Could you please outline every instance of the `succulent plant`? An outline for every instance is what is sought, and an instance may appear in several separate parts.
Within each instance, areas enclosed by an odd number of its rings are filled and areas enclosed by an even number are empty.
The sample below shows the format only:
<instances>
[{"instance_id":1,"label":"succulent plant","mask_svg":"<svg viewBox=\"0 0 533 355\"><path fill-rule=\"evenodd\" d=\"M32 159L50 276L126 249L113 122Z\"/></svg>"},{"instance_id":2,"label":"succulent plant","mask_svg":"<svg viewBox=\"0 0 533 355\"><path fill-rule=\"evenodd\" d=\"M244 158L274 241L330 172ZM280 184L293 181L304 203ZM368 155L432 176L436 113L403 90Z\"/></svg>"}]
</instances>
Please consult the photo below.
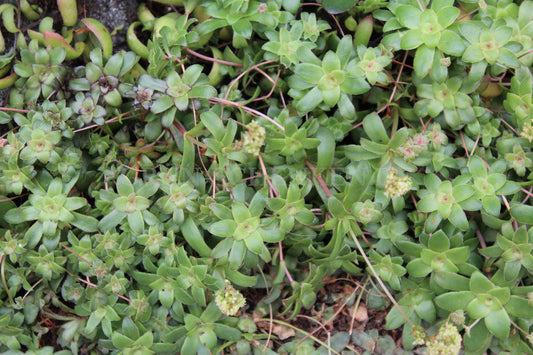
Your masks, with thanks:
<instances>
[{"instance_id":1,"label":"succulent plant","mask_svg":"<svg viewBox=\"0 0 533 355\"><path fill-rule=\"evenodd\" d=\"M64 84L68 70L66 66L62 65L66 55L65 49L61 48L40 48L37 41L34 40L29 43L28 48L20 51L21 60L14 65L14 70L21 77L15 83L16 90L12 91L10 101L14 106L19 106L23 103L35 103L42 98L46 99L51 97L56 91L60 94ZM58 95L60 97L65 95Z\"/></svg>"},{"instance_id":2,"label":"succulent plant","mask_svg":"<svg viewBox=\"0 0 533 355\"><path fill-rule=\"evenodd\" d=\"M158 91L157 97L151 106L151 112L158 114L162 114L162 122L164 127L168 127L173 123L177 110L184 111L189 107L190 99L201 98L210 98L215 97L217 92L212 86L208 85L209 79L202 71L203 68L199 65L192 65L186 68L185 72L181 75L174 71L169 72L166 81L154 78L147 74L140 75L139 84L140 86Z\"/></svg>"},{"instance_id":3,"label":"succulent plant","mask_svg":"<svg viewBox=\"0 0 533 355\"><path fill-rule=\"evenodd\" d=\"M0 43L0 89L11 89L11 101L0 105L0 353L51 353L200 354L302 353L433 354L531 353L533 249L533 115L532 86L533 0L393 0L322 0L315 4L294 0L152 0L138 7L139 20L128 28L126 42L135 53L113 52L112 33L96 18L78 18L78 0L58 0L49 17L41 19L29 0L11 0L0 6L0 28L7 41ZM324 327L287 321L307 314ZM386 311L386 335L371 326ZM330 324L349 324L353 319L360 322L351 333ZM19 14L29 14L33 23L17 22ZM318 333L295 328L297 324L311 325ZM354 278L368 280L367 287L353 282ZM25 34L36 40L27 45Z\"/></svg>"},{"instance_id":4,"label":"succulent plant","mask_svg":"<svg viewBox=\"0 0 533 355\"><path fill-rule=\"evenodd\" d=\"M432 117L436 117L442 113L447 123L452 127L459 127L462 125L474 122L476 117L472 104L472 100L462 87L465 78L458 76L450 77L445 83L434 82L431 84L422 84L418 85L418 94L421 99L415 105L415 112L420 116L425 116L429 114Z\"/></svg>"},{"instance_id":5,"label":"succulent plant","mask_svg":"<svg viewBox=\"0 0 533 355\"><path fill-rule=\"evenodd\" d=\"M107 114L107 110L102 106L98 105L98 101L99 93L97 92L86 93L78 92L75 96L75 101L71 103L71 107L77 115L76 119L78 127L82 127L91 123L92 122L99 125L102 125Z\"/></svg>"},{"instance_id":6,"label":"succulent plant","mask_svg":"<svg viewBox=\"0 0 533 355\"><path fill-rule=\"evenodd\" d=\"M73 116L73 109L69 107L66 100L62 100L54 102L53 101L45 100L42 105L36 107L28 113L28 117L32 124L42 126L43 124L51 127L51 129L62 131L63 135L64 136L69 138L73 136L72 130L70 129L68 120Z\"/></svg>"},{"instance_id":7,"label":"succulent plant","mask_svg":"<svg viewBox=\"0 0 533 355\"><path fill-rule=\"evenodd\" d=\"M26 230L26 237L28 241L28 246L32 247L36 245L43 235L53 240L48 246L56 245L59 240L59 231L63 228L73 225L88 232L96 231L97 219L87 216L75 211L87 205L87 199L80 197L69 197L72 188L78 179L76 178L65 184L61 179L58 178L48 181L47 186L38 186L34 187L32 196L24 206L20 208L10 210L5 217L10 223L16 224L28 221L35 221L31 227Z\"/></svg>"},{"instance_id":8,"label":"succulent plant","mask_svg":"<svg viewBox=\"0 0 533 355\"><path fill-rule=\"evenodd\" d=\"M154 96L154 89L145 87L141 85L137 85L131 90L126 92L124 96L126 97L133 98L133 105L136 107L141 107L145 109L145 110L149 110L152 104Z\"/></svg>"},{"instance_id":9,"label":"succulent plant","mask_svg":"<svg viewBox=\"0 0 533 355\"><path fill-rule=\"evenodd\" d=\"M48 129L44 129L40 127L31 128L27 126L23 126L20 133L22 138L26 141L26 147L20 152L20 158L26 161L30 164L38 160L45 165L48 162L59 162L60 157L54 149L61 139L61 132Z\"/></svg>"},{"instance_id":10,"label":"succulent plant","mask_svg":"<svg viewBox=\"0 0 533 355\"><path fill-rule=\"evenodd\" d=\"M351 55L352 51L352 41L351 36L345 36L338 44L336 52L328 51L320 61L310 50L303 56L305 60L297 64L294 71L295 75L291 76L288 83L291 88L289 94L297 100L296 109L301 112L308 112L312 110L323 102L331 109L338 104L340 112L343 117L349 117L353 115L355 110L350 98L352 94L357 95L367 92L371 88L364 79L360 69Z\"/></svg>"},{"instance_id":11,"label":"succulent plant","mask_svg":"<svg viewBox=\"0 0 533 355\"><path fill-rule=\"evenodd\" d=\"M97 94L100 99L111 106L116 107L122 105L122 98L125 93L133 87L133 80L130 72L137 62L137 57L134 52L117 53L108 58L104 57L100 49L94 49L90 54L90 61L82 71L85 77L73 79L69 83L70 87L76 91L89 91L92 93Z\"/></svg>"}]
</instances>

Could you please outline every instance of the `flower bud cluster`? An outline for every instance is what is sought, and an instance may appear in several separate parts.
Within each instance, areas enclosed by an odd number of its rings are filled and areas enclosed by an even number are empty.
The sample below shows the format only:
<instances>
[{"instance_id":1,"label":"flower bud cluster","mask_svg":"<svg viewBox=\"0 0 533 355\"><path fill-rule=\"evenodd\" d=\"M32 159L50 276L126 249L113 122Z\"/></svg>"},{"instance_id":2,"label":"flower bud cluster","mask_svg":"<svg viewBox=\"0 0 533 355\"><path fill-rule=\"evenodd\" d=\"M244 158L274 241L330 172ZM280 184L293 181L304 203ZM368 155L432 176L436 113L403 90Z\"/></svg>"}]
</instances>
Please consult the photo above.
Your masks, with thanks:
<instances>
[{"instance_id":1,"label":"flower bud cluster","mask_svg":"<svg viewBox=\"0 0 533 355\"><path fill-rule=\"evenodd\" d=\"M457 310L451 314L451 321L457 325L463 325L465 321L465 315L463 310Z\"/></svg>"},{"instance_id":2,"label":"flower bud cluster","mask_svg":"<svg viewBox=\"0 0 533 355\"><path fill-rule=\"evenodd\" d=\"M419 155L428 148L428 139L426 134L420 133L413 137L409 137L405 143L404 142L400 148L400 152L406 161L411 161Z\"/></svg>"},{"instance_id":3,"label":"flower bud cluster","mask_svg":"<svg viewBox=\"0 0 533 355\"><path fill-rule=\"evenodd\" d=\"M258 156L260 151L260 149L263 145L266 137L266 131L258 122L254 121L247 125L248 131L243 134L242 141L242 146L245 151L253 155Z\"/></svg>"},{"instance_id":4,"label":"flower bud cluster","mask_svg":"<svg viewBox=\"0 0 533 355\"><path fill-rule=\"evenodd\" d=\"M441 145L445 144L447 141L447 136L442 132L441 127L438 123L433 123L426 133L427 139L432 145L435 150L436 150L440 149Z\"/></svg>"},{"instance_id":5,"label":"flower bud cluster","mask_svg":"<svg viewBox=\"0 0 533 355\"><path fill-rule=\"evenodd\" d=\"M402 196L412 189L412 181L408 176L400 177L399 178L397 170L391 169L387 175L385 185L385 189L387 193L390 197L398 197Z\"/></svg>"},{"instance_id":6,"label":"flower bud cluster","mask_svg":"<svg viewBox=\"0 0 533 355\"><path fill-rule=\"evenodd\" d=\"M447 323L440 328L438 334L434 336L426 342L427 350L427 355L455 355L459 354L461 347L462 338L455 326Z\"/></svg>"},{"instance_id":7,"label":"flower bud cluster","mask_svg":"<svg viewBox=\"0 0 533 355\"><path fill-rule=\"evenodd\" d=\"M523 125L522 131L520 135L522 137L528 139L529 143L533 141L533 126L531 122L529 122Z\"/></svg>"},{"instance_id":8,"label":"flower bud cluster","mask_svg":"<svg viewBox=\"0 0 533 355\"><path fill-rule=\"evenodd\" d=\"M426 334L424 333L424 329L420 326L417 325L412 328L412 332L411 333L414 338L413 343L413 345L421 345L425 344L426 340Z\"/></svg>"},{"instance_id":9,"label":"flower bud cluster","mask_svg":"<svg viewBox=\"0 0 533 355\"><path fill-rule=\"evenodd\" d=\"M232 316L236 314L246 303L246 301L242 294L232 286L232 285L227 279L225 282L225 288L220 290L215 293L215 302L219 308L225 315Z\"/></svg>"}]
</instances>

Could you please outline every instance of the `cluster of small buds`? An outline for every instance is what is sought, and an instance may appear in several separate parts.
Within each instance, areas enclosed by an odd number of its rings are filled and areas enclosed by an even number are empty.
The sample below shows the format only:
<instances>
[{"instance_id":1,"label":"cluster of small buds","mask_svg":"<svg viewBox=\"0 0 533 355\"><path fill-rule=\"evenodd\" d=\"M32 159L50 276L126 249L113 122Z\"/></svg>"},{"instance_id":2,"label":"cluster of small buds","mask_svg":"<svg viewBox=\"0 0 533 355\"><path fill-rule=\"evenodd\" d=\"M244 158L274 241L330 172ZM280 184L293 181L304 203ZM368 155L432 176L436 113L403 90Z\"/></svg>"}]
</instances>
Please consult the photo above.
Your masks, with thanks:
<instances>
[{"instance_id":1,"label":"cluster of small buds","mask_svg":"<svg viewBox=\"0 0 533 355\"><path fill-rule=\"evenodd\" d=\"M412 328L412 332L411 333L414 338L413 345L421 345L425 344L426 340L426 334L424 333L424 329L420 326L417 325Z\"/></svg>"},{"instance_id":2,"label":"cluster of small buds","mask_svg":"<svg viewBox=\"0 0 533 355\"><path fill-rule=\"evenodd\" d=\"M403 144L400 148L402 156L403 156L406 161L411 161L417 157L420 153L420 149L417 149L416 145L414 145L412 141L409 139L408 141Z\"/></svg>"},{"instance_id":3,"label":"cluster of small buds","mask_svg":"<svg viewBox=\"0 0 533 355\"><path fill-rule=\"evenodd\" d=\"M448 323L440 327L438 334L434 336L426 342L427 350L427 355L455 355L459 354L461 347L462 338L455 326Z\"/></svg>"},{"instance_id":4,"label":"cluster of small buds","mask_svg":"<svg viewBox=\"0 0 533 355\"><path fill-rule=\"evenodd\" d=\"M457 325L463 325L465 321L465 317L464 312L463 310L457 310L451 314L450 317L451 321Z\"/></svg>"},{"instance_id":5,"label":"cluster of small buds","mask_svg":"<svg viewBox=\"0 0 533 355\"><path fill-rule=\"evenodd\" d=\"M246 303L245 299L241 293L233 287L229 280L225 280L225 288L220 290L215 293L215 301L220 310L226 315L231 316L235 315Z\"/></svg>"},{"instance_id":6,"label":"cluster of small buds","mask_svg":"<svg viewBox=\"0 0 533 355\"><path fill-rule=\"evenodd\" d=\"M450 57L443 57L445 58L441 58L440 61L441 66L448 67L450 66L451 62L451 61Z\"/></svg>"},{"instance_id":7,"label":"cluster of small buds","mask_svg":"<svg viewBox=\"0 0 533 355\"><path fill-rule=\"evenodd\" d=\"M423 151L427 150L428 144L428 139L425 134L418 133L413 138L409 137L408 139L400 148L401 153L406 161L410 161L417 157Z\"/></svg>"},{"instance_id":8,"label":"cluster of small buds","mask_svg":"<svg viewBox=\"0 0 533 355\"><path fill-rule=\"evenodd\" d=\"M263 145L266 137L266 131L258 122L254 121L247 125L247 132L244 133L241 141L243 149L247 152L255 156L259 156L260 149Z\"/></svg>"},{"instance_id":9,"label":"cluster of small buds","mask_svg":"<svg viewBox=\"0 0 533 355\"><path fill-rule=\"evenodd\" d=\"M532 142L533 140L533 126L531 122L529 122L523 125L522 131L520 135L521 137L525 138L530 142Z\"/></svg>"},{"instance_id":10,"label":"cluster of small buds","mask_svg":"<svg viewBox=\"0 0 533 355\"><path fill-rule=\"evenodd\" d=\"M437 123L433 123L427 132L427 139L432 145L435 150L436 150L440 149L441 145L446 143L447 141L447 137L441 130L441 126Z\"/></svg>"},{"instance_id":11,"label":"cluster of small buds","mask_svg":"<svg viewBox=\"0 0 533 355\"><path fill-rule=\"evenodd\" d=\"M398 197L402 196L412 189L412 181L408 176L400 177L399 178L397 170L391 169L386 177L385 186L386 193L391 197Z\"/></svg>"},{"instance_id":12,"label":"cluster of small buds","mask_svg":"<svg viewBox=\"0 0 533 355\"><path fill-rule=\"evenodd\" d=\"M419 134L414 135L412 139L414 143L419 149L423 150L427 150L428 146L428 139L427 134L417 133Z\"/></svg>"}]
</instances>

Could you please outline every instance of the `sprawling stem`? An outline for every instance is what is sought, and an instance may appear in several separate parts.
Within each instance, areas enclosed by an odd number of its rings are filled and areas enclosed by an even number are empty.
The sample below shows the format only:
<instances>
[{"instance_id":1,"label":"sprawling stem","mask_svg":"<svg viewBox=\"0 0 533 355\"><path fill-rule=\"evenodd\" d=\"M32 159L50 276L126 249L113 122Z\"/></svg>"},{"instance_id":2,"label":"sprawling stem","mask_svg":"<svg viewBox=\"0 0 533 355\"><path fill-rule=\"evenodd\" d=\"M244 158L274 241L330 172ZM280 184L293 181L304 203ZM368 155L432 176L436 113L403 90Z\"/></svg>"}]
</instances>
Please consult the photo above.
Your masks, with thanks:
<instances>
[{"instance_id":1,"label":"sprawling stem","mask_svg":"<svg viewBox=\"0 0 533 355\"><path fill-rule=\"evenodd\" d=\"M370 261L366 255L359 242L355 234L351 228L349 232L357 247L363 258L374 276L385 293L389 299L402 315L405 319L407 323L409 323L412 327L416 326L414 324L394 298L375 270Z\"/></svg>"}]
</instances>

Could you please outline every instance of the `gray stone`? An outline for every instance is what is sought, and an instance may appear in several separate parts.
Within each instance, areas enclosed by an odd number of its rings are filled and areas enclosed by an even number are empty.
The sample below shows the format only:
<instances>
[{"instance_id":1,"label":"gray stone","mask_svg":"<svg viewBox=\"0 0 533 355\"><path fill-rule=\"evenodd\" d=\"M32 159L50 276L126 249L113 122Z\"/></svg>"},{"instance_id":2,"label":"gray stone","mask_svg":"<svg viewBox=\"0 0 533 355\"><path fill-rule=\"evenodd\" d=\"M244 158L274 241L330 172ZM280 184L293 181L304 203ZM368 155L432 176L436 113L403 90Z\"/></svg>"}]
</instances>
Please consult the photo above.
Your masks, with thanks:
<instances>
[{"instance_id":1,"label":"gray stone","mask_svg":"<svg viewBox=\"0 0 533 355\"><path fill-rule=\"evenodd\" d=\"M137 8L139 4L139 0L86 0L84 5L86 12L86 17L97 19L105 25L111 33L112 31L119 26L124 25L124 26L113 38L114 53L115 52L122 49L128 50L126 38L126 33L129 26L132 22L136 21L137 15Z\"/></svg>"}]
</instances>

